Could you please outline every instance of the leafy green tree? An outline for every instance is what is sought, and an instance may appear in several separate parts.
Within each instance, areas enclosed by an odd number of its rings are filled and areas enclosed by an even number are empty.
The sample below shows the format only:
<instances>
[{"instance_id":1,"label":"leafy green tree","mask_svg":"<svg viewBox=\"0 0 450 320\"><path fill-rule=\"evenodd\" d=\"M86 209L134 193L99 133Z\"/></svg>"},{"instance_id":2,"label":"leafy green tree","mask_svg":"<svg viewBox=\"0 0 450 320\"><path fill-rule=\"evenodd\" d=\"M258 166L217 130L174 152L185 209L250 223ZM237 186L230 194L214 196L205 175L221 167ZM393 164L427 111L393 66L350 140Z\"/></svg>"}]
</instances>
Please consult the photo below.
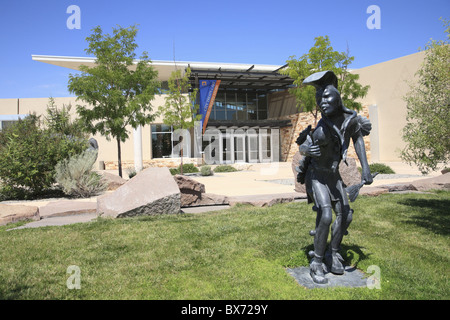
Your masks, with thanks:
<instances>
[{"instance_id":1,"label":"leafy green tree","mask_svg":"<svg viewBox=\"0 0 450 320\"><path fill-rule=\"evenodd\" d=\"M154 121L155 115L151 113L153 109L151 102L158 91L157 71L152 67L147 52L143 53L138 62L134 63L136 56L135 50L139 46L134 42L138 30L135 26L124 28L113 28L113 34L103 34L102 29L98 26L93 29L93 33L86 40L90 43L85 51L89 54L93 54L96 58L96 67L80 66L81 74L69 75L68 90L76 95L79 99L91 106L77 106L77 111L81 119L92 134L100 133L108 139L115 138L117 145L119 174L122 178L121 147L121 142L125 142L129 137L129 127L136 128Z\"/></svg>"},{"instance_id":2,"label":"leafy green tree","mask_svg":"<svg viewBox=\"0 0 450 320\"><path fill-rule=\"evenodd\" d=\"M304 79L313 73L327 70L331 70L335 73L339 80L338 87L344 104L348 109L361 110L362 106L356 100L365 96L368 92L369 86L363 86L358 83L359 75L352 73L347 69L355 58L349 55L349 51L343 52L336 51L331 47L331 43L328 36L320 36L315 38L315 44L309 51L298 59L293 55L286 61L288 66L280 71L282 74L287 75L293 79L295 87L289 90L296 97L297 105L300 112L311 112L314 116L316 125L319 109L316 103L314 87L302 84Z\"/></svg>"},{"instance_id":3,"label":"leafy green tree","mask_svg":"<svg viewBox=\"0 0 450 320\"><path fill-rule=\"evenodd\" d=\"M438 41L432 40L426 45L424 62L417 72L418 82L410 85L410 91L403 97L407 104L407 124L403 129L403 140L407 143L401 154L401 158L409 163L415 163L424 174L437 169L441 162L445 165L449 163L450 155L450 42L450 33L449 20L444 20L445 31L447 35L447 40Z\"/></svg>"},{"instance_id":4,"label":"leafy green tree","mask_svg":"<svg viewBox=\"0 0 450 320\"><path fill-rule=\"evenodd\" d=\"M191 71L188 67L183 77L180 69L173 70L168 82L168 90L165 99L165 105L160 107L159 111L163 118L164 124L173 126L174 129L189 129L194 127L196 121L201 120L201 115L197 115L198 107L195 103L198 90L192 88L189 81L189 78ZM180 173L183 174L183 144L180 140L181 152L181 158Z\"/></svg>"}]
</instances>

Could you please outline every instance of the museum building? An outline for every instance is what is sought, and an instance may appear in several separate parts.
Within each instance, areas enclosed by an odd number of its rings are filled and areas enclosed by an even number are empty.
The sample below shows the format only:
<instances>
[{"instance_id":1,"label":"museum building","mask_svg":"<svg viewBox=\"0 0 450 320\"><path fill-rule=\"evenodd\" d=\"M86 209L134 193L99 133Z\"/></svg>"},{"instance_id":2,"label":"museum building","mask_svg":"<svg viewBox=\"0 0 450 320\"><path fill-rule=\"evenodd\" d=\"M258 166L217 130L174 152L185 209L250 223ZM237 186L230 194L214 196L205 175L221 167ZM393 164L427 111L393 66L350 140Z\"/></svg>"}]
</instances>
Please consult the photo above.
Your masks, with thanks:
<instances>
[{"instance_id":1,"label":"museum building","mask_svg":"<svg viewBox=\"0 0 450 320\"><path fill-rule=\"evenodd\" d=\"M190 80L192 87L199 89L197 97L203 117L200 126L190 131L191 142L184 152L185 162L203 163L205 147L213 141L217 142L214 154L216 163L245 163L291 161L298 148L295 141L300 131L315 121L312 115L297 109L295 98L287 91L293 86L293 80L279 71L287 65L276 65L166 61L152 61L152 65L158 73L158 78L162 83L167 82L173 70L191 68ZM402 97L407 91L406 81L414 78L414 74L423 60L423 52L414 54L352 71L359 74L361 85L370 85L369 94L360 101L364 107L361 114L371 120L373 128L369 137L365 141L369 159L373 161L399 161L398 151L402 146L400 130L406 123L406 107ZM134 167L138 169L148 166L177 166L179 162L176 146L178 142L172 127L164 124L162 119L158 118L149 125L135 129L130 128L130 139L122 145L122 162L124 167ZM18 99L0 99L0 130L29 113L45 114L48 102L46 98L20 98ZM95 58L33 55L32 60L55 66L78 70L81 65L95 66ZM98 135L94 137L99 143L99 167L107 169L117 168L117 152L115 142ZM57 106L70 105L75 115L75 105L84 103L73 97L53 97ZM151 103L155 111L166 102L162 92ZM349 156L355 155L350 148ZM200 135L201 147L197 142ZM211 131L215 136L210 139Z\"/></svg>"}]
</instances>

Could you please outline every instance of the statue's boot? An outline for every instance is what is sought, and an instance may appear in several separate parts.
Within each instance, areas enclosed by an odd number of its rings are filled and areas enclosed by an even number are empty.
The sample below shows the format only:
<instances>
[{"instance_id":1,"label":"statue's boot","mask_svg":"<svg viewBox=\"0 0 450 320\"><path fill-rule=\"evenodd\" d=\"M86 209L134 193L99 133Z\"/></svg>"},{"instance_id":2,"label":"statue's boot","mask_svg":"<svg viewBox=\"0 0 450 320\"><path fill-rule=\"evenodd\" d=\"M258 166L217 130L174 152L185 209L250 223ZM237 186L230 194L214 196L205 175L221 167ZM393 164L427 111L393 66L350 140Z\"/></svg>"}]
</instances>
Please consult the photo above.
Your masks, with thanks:
<instances>
[{"instance_id":1,"label":"statue's boot","mask_svg":"<svg viewBox=\"0 0 450 320\"><path fill-rule=\"evenodd\" d=\"M331 272L334 274L340 275L344 274L344 267L342 263L342 261L344 261L342 257L337 251L333 250L332 251L332 259Z\"/></svg>"},{"instance_id":2,"label":"statue's boot","mask_svg":"<svg viewBox=\"0 0 450 320\"><path fill-rule=\"evenodd\" d=\"M315 257L314 257L310 265L310 275L315 283L320 284L326 284L329 280L325 278L325 274L324 273L322 259Z\"/></svg>"}]
</instances>

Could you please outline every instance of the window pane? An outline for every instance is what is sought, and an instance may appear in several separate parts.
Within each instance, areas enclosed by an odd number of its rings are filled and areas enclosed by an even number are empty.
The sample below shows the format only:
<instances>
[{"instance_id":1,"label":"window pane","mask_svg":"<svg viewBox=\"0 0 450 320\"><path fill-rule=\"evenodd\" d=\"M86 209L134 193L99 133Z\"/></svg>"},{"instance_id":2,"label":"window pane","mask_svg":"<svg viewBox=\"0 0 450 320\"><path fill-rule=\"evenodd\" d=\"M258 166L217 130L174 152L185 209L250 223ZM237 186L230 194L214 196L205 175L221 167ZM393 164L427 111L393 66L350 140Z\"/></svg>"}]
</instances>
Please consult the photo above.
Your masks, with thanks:
<instances>
[{"instance_id":1,"label":"window pane","mask_svg":"<svg viewBox=\"0 0 450 320\"><path fill-rule=\"evenodd\" d=\"M153 124L152 123L151 128L152 133L161 132L172 132L171 127L170 125L160 124Z\"/></svg>"},{"instance_id":2,"label":"window pane","mask_svg":"<svg viewBox=\"0 0 450 320\"><path fill-rule=\"evenodd\" d=\"M153 133L152 136L152 150L153 158L160 158L169 157L171 156L172 148L172 134L170 133Z\"/></svg>"},{"instance_id":3,"label":"window pane","mask_svg":"<svg viewBox=\"0 0 450 320\"><path fill-rule=\"evenodd\" d=\"M255 92L247 92L247 101L248 115L248 119L251 120L257 120L257 103L256 96Z\"/></svg>"},{"instance_id":4,"label":"window pane","mask_svg":"<svg viewBox=\"0 0 450 320\"><path fill-rule=\"evenodd\" d=\"M237 99L236 103L237 113L237 120L247 120L247 116L246 99L246 93L243 91L238 91L237 96L236 94Z\"/></svg>"},{"instance_id":5,"label":"window pane","mask_svg":"<svg viewBox=\"0 0 450 320\"><path fill-rule=\"evenodd\" d=\"M227 120L235 120L237 119L236 108L236 92L234 91L227 91L226 94L226 100L227 116Z\"/></svg>"},{"instance_id":6,"label":"window pane","mask_svg":"<svg viewBox=\"0 0 450 320\"><path fill-rule=\"evenodd\" d=\"M264 92L264 94L258 94L257 99L258 99L257 102L258 108L257 106L258 112L258 119L263 120L263 119L267 119L267 96Z\"/></svg>"},{"instance_id":7,"label":"window pane","mask_svg":"<svg viewBox=\"0 0 450 320\"><path fill-rule=\"evenodd\" d=\"M18 121L12 120L14 121L10 121L4 120L6 121L0 121L0 131L5 129L11 126L16 122Z\"/></svg>"}]
</instances>

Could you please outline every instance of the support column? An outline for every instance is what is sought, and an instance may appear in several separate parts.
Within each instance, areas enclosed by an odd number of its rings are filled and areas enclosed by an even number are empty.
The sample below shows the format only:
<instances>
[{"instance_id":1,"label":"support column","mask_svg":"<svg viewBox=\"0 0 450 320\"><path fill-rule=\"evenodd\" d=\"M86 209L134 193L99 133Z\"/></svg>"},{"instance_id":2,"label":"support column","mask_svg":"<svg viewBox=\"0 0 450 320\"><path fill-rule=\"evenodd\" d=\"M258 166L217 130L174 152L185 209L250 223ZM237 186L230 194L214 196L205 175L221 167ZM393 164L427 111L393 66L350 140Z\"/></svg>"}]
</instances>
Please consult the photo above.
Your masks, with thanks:
<instances>
[{"instance_id":1,"label":"support column","mask_svg":"<svg viewBox=\"0 0 450 320\"><path fill-rule=\"evenodd\" d=\"M143 168L142 149L142 128L143 127L139 126L137 128L133 130L134 144L134 162L136 173L140 172Z\"/></svg>"}]
</instances>

